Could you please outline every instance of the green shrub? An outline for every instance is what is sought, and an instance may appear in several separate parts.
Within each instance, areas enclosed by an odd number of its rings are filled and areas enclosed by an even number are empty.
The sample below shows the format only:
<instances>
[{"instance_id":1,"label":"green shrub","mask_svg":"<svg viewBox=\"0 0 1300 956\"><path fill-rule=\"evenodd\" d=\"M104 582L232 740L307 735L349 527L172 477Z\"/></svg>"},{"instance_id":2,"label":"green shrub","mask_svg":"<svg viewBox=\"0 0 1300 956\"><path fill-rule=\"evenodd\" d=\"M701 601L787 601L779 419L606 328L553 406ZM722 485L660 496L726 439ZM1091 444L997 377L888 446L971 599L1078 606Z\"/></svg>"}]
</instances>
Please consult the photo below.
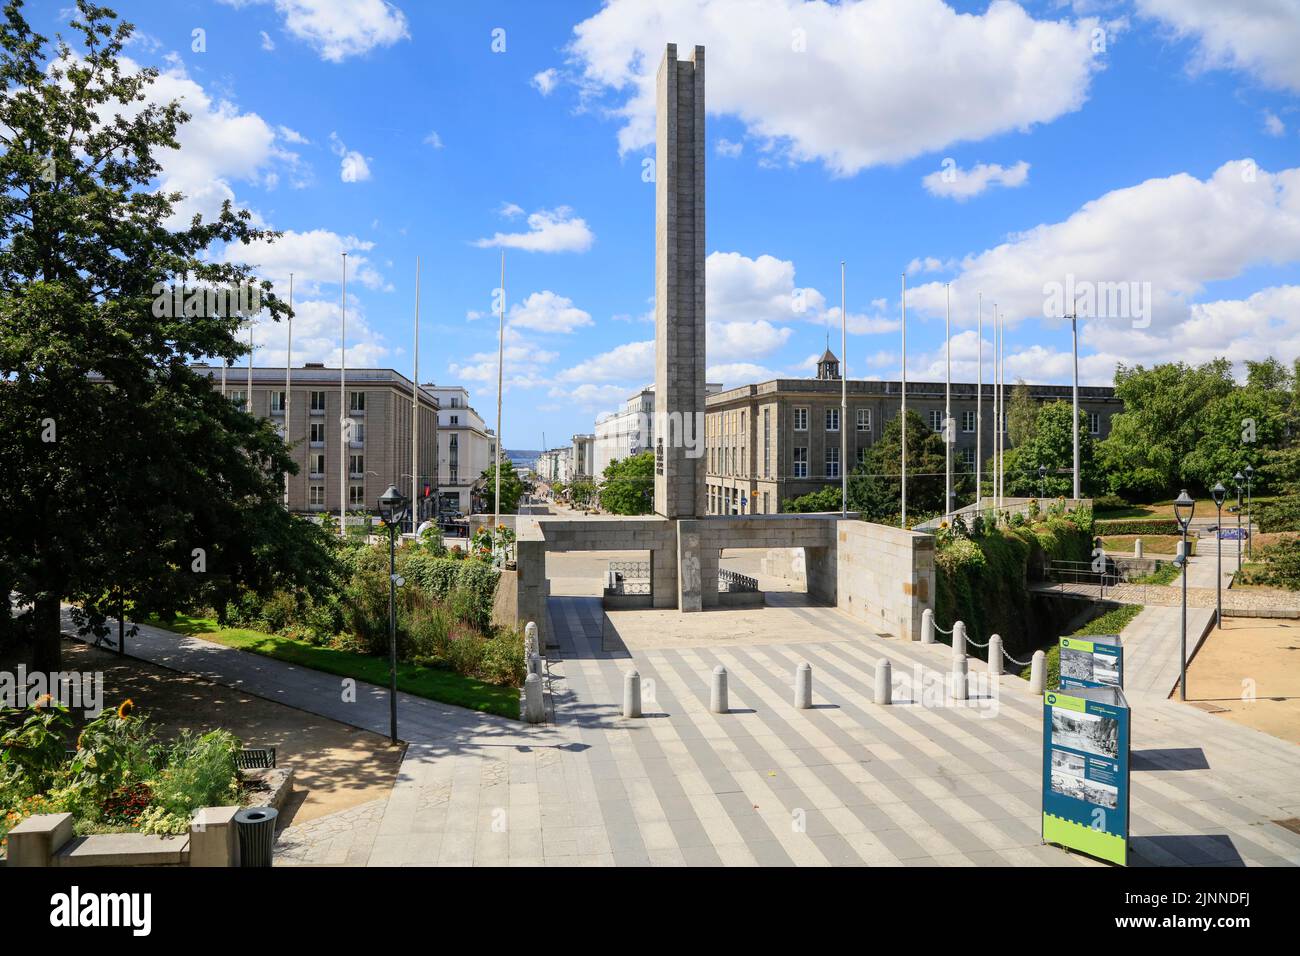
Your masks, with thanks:
<instances>
[{"instance_id":1,"label":"green shrub","mask_svg":"<svg viewBox=\"0 0 1300 956\"><path fill-rule=\"evenodd\" d=\"M204 806L228 806L238 802L236 755L240 745L234 736L223 730L215 730L197 736L187 729L182 731L167 751L162 768L152 782L153 796L151 806L187 822L194 811Z\"/></svg>"},{"instance_id":2,"label":"green shrub","mask_svg":"<svg viewBox=\"0 0 1300 956\"><path fill-rule=\"evenodd\" d=\"M1272 501L1257 503L1253 509L1253 517L1261 531L1266 532L1300 531L1300 490L1295 493L1284 494Z\"/></svg>"},{"instance_id":3,"label":"green shrub","mask_svg":"<svg viewBox=\"0 0 1300 956\"><path fill-rule=\"evenodd\" d=\"M522 635L513 629L502 629L494 636L485 641L480 675L482 679L490 683L503 686L517 686L523 683L526 672L526 666Z\"/></svg>"},{"instance_id":4,"label":"green shrub","mask_svg":"<svg viewBox=\"0 0 1300 956\"><path fill-rule=\"evenodd\" d=\"M405 557L402 567L405 576L431 597L451 605L458 618L476 629L486 632L490 629L493 603L500 575L498 571L481 562L456 560L417 553Z\"/></svg>"}]
</instances>

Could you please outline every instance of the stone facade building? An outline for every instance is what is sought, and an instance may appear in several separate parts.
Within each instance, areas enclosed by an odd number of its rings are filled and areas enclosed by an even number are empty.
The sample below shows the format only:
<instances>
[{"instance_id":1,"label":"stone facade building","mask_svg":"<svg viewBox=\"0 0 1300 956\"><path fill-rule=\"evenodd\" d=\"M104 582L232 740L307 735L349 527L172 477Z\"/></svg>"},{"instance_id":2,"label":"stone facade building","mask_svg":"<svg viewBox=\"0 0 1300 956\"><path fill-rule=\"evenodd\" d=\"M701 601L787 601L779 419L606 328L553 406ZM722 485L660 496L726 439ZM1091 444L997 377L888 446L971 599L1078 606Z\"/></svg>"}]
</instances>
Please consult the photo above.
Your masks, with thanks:
<instances>
[{"instance_id":1,"label":"stone facade building","mask_svg":"<svg viewBox=\"0 0 1300 956\"><path fill-rule=\"evenodd\" d=\"M441 512L458 512L467 516L478 510L475 505L482 492L482 475L494 459L496 444L495 434L470 404L468 391L463 386L442 386L427 384L421 387L434 396L439 405L438 456L438 507Z\"/></svg>"},{"instance_id":2,"label":"stone facade building","mask_svg":"<svg viewBox=\"0 0 1300 956\"><path fill-rule=\"evenodd\" d=\"M838 359L828 350L818 365L816 379L780 379L730 389L708 397L706 421L706 495L709 514L778 514L782 501L841 484L841 429L848 428L848 470L853 470L880 435L886 422L900 414L900 382L849 380L847 421L841 421L841 385ZM974 468L976 446L977 385L953 382L951 408L955 431L954 459ZM1109 435L1111 416L1123 410L1111 387L1080 387L1080 410L1088 414L1091 434L1099 440ZM908 410L919 415L935 432L942 432L945 400L944 382L908 382ZM994 439L993 384L985 384L982 403L982 438L985 463L991 458ZM1071 401L1071 386L1029 384L1030 395L1038 402ZM1009 403L1013 387L1008 383L1005 394Z\"/></svg>"},{"instance_id":3,"label":"stone facade building","mask_svg":"<svg viewBox=\"0 0 1300 956\"><path fill-rule=\"evenodd\" d=\"M252 414L272 420L280 426L300 471L288 479L288 509L303 513L338 512L340 508L340 467L345 467L345 510L351 512L376 513L378 497L393 483L408 497L412 488L412 381L392 369L347 369L344 385L347 407L341 417L340 370L313 363L291 370L291 395L285 396L285 368L252 368ZM420 519L432 516L439 477L437 459L438 401L426 386L420 388L418 489L420 494ZM225 375L225 394L241 405L248 401L248 368L230 367ZM214 388L221 389L221 366L196 365L195 370L212 378ZM340 423L342 416L353 422L345 445ZM285 430L285 409L290 417Z\"/></svg>"}]
</instances>

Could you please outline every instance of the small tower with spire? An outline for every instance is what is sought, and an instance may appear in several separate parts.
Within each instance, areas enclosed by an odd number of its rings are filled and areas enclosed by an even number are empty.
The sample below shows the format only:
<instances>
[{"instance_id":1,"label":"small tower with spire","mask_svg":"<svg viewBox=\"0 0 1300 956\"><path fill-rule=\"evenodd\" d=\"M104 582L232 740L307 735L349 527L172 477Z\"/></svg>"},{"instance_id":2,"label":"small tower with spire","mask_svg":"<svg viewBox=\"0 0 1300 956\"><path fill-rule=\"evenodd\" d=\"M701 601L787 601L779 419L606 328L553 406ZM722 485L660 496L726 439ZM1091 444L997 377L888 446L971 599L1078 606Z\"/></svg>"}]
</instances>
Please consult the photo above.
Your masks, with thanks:
<instances>
[{"instance_id":1,"label":"small tower with spire","mask_svg":"<svg viewBox=\"0 0 1300 956\"><path fill-rule=\"evenodd\" d=\"M826 350L817 364L817 380L840 380L839 359L830 351L828 341Z\"/></svg>"}]
</instances>

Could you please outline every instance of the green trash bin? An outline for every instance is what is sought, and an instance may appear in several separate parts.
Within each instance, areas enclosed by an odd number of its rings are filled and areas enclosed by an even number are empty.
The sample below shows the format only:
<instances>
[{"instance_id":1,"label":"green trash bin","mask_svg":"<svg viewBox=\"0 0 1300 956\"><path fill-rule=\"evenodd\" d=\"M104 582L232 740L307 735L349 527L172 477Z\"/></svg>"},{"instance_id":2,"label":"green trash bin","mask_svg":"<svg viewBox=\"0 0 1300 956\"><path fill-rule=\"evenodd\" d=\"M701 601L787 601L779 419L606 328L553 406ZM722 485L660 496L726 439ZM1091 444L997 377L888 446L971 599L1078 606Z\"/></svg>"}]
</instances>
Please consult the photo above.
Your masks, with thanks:
<instances>
[{"instance_id":1,"label":"green trash bin","mask_svg":"<svg viewBox=\"0 0 1300 956\"><path fill-rule=\"evenodd\" d=\"M268 867L272 866L276 824L278 813L276 809L268 807L250 807L238 811L235 816L240 850L240 867Z\"/></svg>"}]
</instances>

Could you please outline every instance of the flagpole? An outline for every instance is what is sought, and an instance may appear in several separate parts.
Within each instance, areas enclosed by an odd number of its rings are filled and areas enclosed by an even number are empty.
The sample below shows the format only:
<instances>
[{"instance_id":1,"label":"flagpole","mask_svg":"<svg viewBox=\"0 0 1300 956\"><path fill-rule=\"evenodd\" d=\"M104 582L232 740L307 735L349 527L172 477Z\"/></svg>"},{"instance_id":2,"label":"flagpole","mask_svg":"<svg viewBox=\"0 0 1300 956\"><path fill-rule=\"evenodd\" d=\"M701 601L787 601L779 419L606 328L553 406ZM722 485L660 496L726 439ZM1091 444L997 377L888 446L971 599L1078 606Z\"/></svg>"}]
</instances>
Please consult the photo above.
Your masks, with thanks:
<instances>
[{"instance_id":1,"label":"flagpole","mask_svg":"<svg viewBox=\"0 0 1300 956\"><path fill-rule=\"evenodd\" d=\"M1000 399L999 430L998 442L999 446L999 505L1002 506L1005 495L1005 456L1006 418L1005 363L1005 317L1004 313L999 313L999 359L998 368Z\"/></svg>"},{"instance_id":2,"label":"flagpole","mask_svg":"<svg viewBox=\"0 0 1300 956\"><path fill-rule=\"evenodd\" d=\"M982 389L983 383L982 370L983 349L982 330L982 290L977 294L978 310L978 324L977 328L978 356L977 364L978 369L976 434L976 480L975 503L978 512L982 491Z\"/></svg>"},{"instance_id":3,"label":"flagpole","mask_svg":"<svg viewBox=\"0 0 1300 956\"><path fill-rule=\"evenodd\" d=\"M993 506L995 510L995 524L1000 504L998 479L999 473L998 444L997 439L999 428L1000 396L998 382L998 310L997 303L993 302L993 329L992 333L993 343L993 366L992 370L993 382L993 420L994 430L992 436L993 447L992 452L993 464L992 491Z\"/></svg>"},{"instance_id":4,"label":"flagpole","mask_svg":"<svg viewBox=\"0 0 1300 956\"><path fill-rule=\"evenodd\" d=\"M945 328L946 350L945 413L944 430L945 452L945 501L944 510L945 516L953 511L952 486L952 440L951 401L951 347L950 318L950 283L945 283L946 305Z\"/></svg>"},{"instance_id":5,"label":"flagpole","mask_svg":"<svg viewBox=\"0 0 1300 956\"><path fill-rule=\"evenodd\" d=\"M1073 346L1073 467L1073 496L1076 502L1081 496L1080 451L1078 351L1077 305L1072 311L1071 319Z\"/></svg>"},{"instance_id":6,"label":"flagpole","mask_svg":"<svg viewBox=\"0 0 1300 956\"><path fill-rule=\"evenodd\" d=\"M286 378L286 384L284 402L284 422L283 437L287 447L290 440L291 406L292 331L293 305L293 292L294 276L291 271L289 278L289 309L287 325ZM287 510L290 505L290 491L289 487L290 475L286 471L285 476L285 506ZM288 451L292 457L292 448Z\"/></svg>"},{"instance_id":7,"label":"flagpole","mask_svg":"<svg viewBox=\"0 0 1300 956\"><path fill-rule=\"evenodd\" d=\"M249 347L247 381L247 392L245 404L245 409L248 414L253 415L253 326L254 320L251 314L248 319L248 341Z\"/></svg>"},{"instance_id":8,"label":"flagpole","mask_svg":"<svg viewBox=\"0 0 1300 956\"><path fill-rule=\"evenodd\" d=\"M347 473L348 444L347 407L345 382L346 378L346 266L347 252L342 252L341 316L341 355L340 378L340 461L339 465L340 491L340 503L339 508L340 524L339 533L341 537L346 535Z\"/></svg>"},{"instance_id":9,"label":"flagpole","mask_svg":"<svg viewBox=\"0 0 1300 956\"><path fill-rule=\"evenodd\" d=\"M418 495L419 479L418 454L419 440L419 322L420 294L420 258L417 254L416 265L414 343L412 437L412 489L411 506L412 534L415 534L419 521L420 499Z\"/></svg>"},{"instance_id":10,"label":"flagpole","mask_svg":"<svg viewBox=\"0 0 1300 956\"><path fill-rule=\"evenodd\" d=\"M841 311L842 329L841 374L842 385L840 430L841 434L841 460L840 464L842 492L842 517L847 518L847 491L848 487L847 444L848 427L847 412L847 351L845 297L845 262L841 260Z\"/></svg>"},{"instance_id":11,"label":"flagpole","mask_svg":"<svg viewBox=\"0 0 1300 956\"><path fill-rule=\"evenodd\" d=\"M907 412L906 331L906 276L904 271L901 275L902 296L901 300L902 330L901 402L900 423L901 464L900 471L901 482L900 515L900 526L906 530L906 511L907 451L906 447L907 433L907 425L906 416Z\"/></svg>"},{"instance_id":12,"label":"flagpole","mask_svg":"<svg viewBox=\"0 0 1300 956\"><path fill-rule=\"evenodd\" d=\"M494 505L494 519L492 531L493 552L494 560L496 556L497 529L500 525L501 500L500 496L503 446L501 432L502 422L503 371L504 318L506 293L505 288L505 260L504 248L501 252L500 269L500 301L498 359L498 381L496 431L496 447Z\"/></svg>"}]
</instances>

